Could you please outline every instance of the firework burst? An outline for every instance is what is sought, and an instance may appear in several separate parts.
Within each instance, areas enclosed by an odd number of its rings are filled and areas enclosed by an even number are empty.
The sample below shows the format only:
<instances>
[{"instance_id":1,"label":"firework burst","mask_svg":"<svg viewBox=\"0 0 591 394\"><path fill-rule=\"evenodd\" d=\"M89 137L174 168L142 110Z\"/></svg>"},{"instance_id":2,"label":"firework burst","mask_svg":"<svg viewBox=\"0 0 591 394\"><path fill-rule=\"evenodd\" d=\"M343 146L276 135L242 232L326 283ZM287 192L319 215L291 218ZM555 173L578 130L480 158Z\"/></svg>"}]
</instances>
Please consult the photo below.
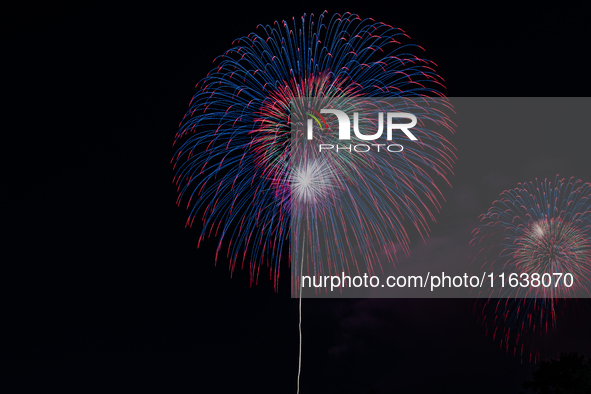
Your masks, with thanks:
<instances>
[{"instance_id":1,"label":"firework burst","mask_svg":"<svg viewBox=\"0 0 591 394\"><path fill-rule=\"evenodd\" d=\"M329 16L325 11L317 18L304 16L298 20L276 22L272 25L259 26L257 31L234 41L233 46L215 61L216 65L197 86L197 91L174 139L178 148L172 159L175 171L174 182L178 187L178 204L184 203L190 211L186 226L191 226L198 216L203 224L198 243L208 236L219 237L216 259L225 244L231 272L238 265L248 264L252 283L257 281L260 265L270 266L270 275L276 287L283 255L287 261L294 202L300 204L297 209L318 209L320 205L334 206L344 186L337 176L352 166L348 160L322 160L305 152L292 152L291 133L293 124L311 115L306 108L294 112L290 107L298 97L312 97L323 99L355 97L444 97L440 90L443 81L435 72L436 64L413 54L423 50L419 46L406 43L409 37L402 30L348 13ZM453 133L447 115L427 110L418 116L416 149L408 149L388 174L378 170L368 182L391 187L390 204L398 242L408 248L409 239L402 222L407 219L411 226L426 234L428 230L427 218L432 219L442 196L434 179L439 178L446 182L455 160L454 149L445 136L426 128L425 119L436 119ZM361 239L371 233L366 225L349 233Z\"/></svg>"},{"instance_id":2,"label":"firework burst","mask_svg":"<svg viewBox=\"0 0 591 394\"><path fill-rule=\"evenodd\" d=\"M515 353L524 354L524 339L546 331L556 323L558 306L566 298L589 297L591 273L591 184L572 178L568 180L557 178L553 181L535 182L519 184L517 188L503 192L487 213L481 216L481 225L474 230L471 245L476 251L476 259L481 265L482 270L495 273L498 284L500 274L516 274L515 287L509 287L505 281L505 288L500 288L493 296L498 298L475 304L481 309L483 320L490 323L493 328L493 337L501 336L501 344L507 351L512 347ZM530 361L537 361L538 349L529 349Z\"/></svg>"}]
</instances>

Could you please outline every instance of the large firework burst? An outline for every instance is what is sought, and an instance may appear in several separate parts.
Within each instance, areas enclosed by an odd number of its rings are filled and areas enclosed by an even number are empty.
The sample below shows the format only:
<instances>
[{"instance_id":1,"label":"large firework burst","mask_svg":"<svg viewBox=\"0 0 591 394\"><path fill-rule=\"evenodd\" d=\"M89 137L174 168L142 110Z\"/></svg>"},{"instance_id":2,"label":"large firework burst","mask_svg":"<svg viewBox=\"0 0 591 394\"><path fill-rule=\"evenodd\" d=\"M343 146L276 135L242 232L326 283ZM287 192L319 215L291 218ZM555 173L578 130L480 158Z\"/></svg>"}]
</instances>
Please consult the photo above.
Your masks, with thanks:
<instances>
[{"instance_id":1,"label":"large firework burst","mask_svg":"<svg viewBox=\"0 0 591 394\"><path fill-rule=\"evenodd\" d=\"M174 139L179 146L172 160L176 173L174 179L179 191L178 205L184 200L190 213L186 223L189 227L199 215L203 225L199 243L208 235L219 236L218 253L225 242L231 271L240 263L248 262L252 282L257 280L260 265L268 265L276 287L281 257L288 248L293 198L297 198L305 207L316 206L343 186L334 177L347 163L321 161L318 157L292 156L290 137L294 115L290 113L290 105L299 97L441 97L442 80L435 72L435 64L412 53L422 51L421 47L407 43L408 37L402 30L348 13L329 16L325 11L317 18L304 16L299 20L276 22L271 26L259 26L259 31L237 39L229 50L214 61L218 64L197 86L197 91ZM397 224L396 241L407 250L409 239L402 223L405 219L422 234L428 231L427 219L433 219L432 210L438 210L441 193L435 183L436 177L446 181L454 161L453 147L445 136L424 127L423 119L438 119L452 131L446 114L426 111L419 119L416 146L398 157L398 165L389 175L377 172L371 182L392 187L390 206ZM367 234L367 228L356 231Z\"/></svg>"}]
</instances>

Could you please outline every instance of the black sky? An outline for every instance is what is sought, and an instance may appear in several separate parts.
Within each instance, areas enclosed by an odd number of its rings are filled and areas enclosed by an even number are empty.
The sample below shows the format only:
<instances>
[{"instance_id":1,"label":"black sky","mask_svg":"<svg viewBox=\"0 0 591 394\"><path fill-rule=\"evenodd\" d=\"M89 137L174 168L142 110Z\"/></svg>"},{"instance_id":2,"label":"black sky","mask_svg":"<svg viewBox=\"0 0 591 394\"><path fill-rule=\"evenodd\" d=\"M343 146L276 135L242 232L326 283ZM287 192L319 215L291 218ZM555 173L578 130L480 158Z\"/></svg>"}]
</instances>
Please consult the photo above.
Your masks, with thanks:
<instances>
[{"instance_id":1,"label":"black sky","mask_svg":"<svg viewBox=\"0 0 591 394\"><path fill-rule=\"evenodd\" d=\"M590 96L588 7L566 2L533 2L528 7L509 2L451 6L445 2L359 2L209 3L147 5L142 2L125 6L61 4L21 6L3 15L7 110L3 218L5 237L3 324L10 333L4 336L3 365L12 371L14 392L56 388L63 392L125 391L166 392L218 392L295 393L298 348L297 301L290 298L288 266L284 267L278 294L264 271L257 286L249 288L248 272L236 271L231 279L226 260L214 265L215 238L196 250L199 228L185 229L186 211L176 207L171 164L173 138L199 80L210 70L214 57L224 52L234 39L255 30L256 25L323 11L357 13L404 29L437 65L450 97L521 96ZM304 300L302 393L392 393L396 392L517 393L533 367L499 348L476 319L467 300L398 300ZM574 133L550 135L529 134L457 135L458 161L448 200L433 228L434 236L445 236L458 208L482 214L501 192L532 176L553 177L557 173L590 181L588 125ZM544 352L575 351L591 354L591 304L583 299L565 310L559 327L544 339Z\"/></svg>"}]
</instances>

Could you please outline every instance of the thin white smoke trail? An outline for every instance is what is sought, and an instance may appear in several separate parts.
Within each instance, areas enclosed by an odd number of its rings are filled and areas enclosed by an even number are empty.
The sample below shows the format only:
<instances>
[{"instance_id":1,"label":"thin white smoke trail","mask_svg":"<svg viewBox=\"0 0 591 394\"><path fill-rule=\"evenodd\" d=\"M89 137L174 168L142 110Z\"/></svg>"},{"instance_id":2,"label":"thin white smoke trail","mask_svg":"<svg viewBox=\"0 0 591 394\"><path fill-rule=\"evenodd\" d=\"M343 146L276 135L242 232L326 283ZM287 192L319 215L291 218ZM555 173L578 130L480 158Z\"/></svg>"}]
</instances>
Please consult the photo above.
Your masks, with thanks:
<instances>
[{"instance_id":1,"label":"thin white smoke trail","mask_svg":"<svg viewBox=\"0 0 591 394\"><path fill-rule=\"evenodd\" d=\"M297 385L297 389L296 394L299 394L301 368L302 342L302 328L301 324L302 316L301 310L302 300L302 292L301 281L298 282L300 282L299 305L299 361L298 370ZM302 257L300 271L300 277L303 269L303 257L304 255L302 251ZM304 247L305 243L303 246Z\"/></svg>"}]
</instances>

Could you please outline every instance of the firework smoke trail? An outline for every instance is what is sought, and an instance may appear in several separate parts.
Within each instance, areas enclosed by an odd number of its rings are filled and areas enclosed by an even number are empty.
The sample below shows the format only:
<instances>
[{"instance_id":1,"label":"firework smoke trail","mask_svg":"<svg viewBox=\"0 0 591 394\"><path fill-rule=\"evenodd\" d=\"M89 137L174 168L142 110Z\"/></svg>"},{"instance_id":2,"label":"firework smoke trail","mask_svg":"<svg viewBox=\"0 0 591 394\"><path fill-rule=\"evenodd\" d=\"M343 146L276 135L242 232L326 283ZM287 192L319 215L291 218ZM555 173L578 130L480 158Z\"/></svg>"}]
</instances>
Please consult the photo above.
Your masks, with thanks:
<instances>
[{"instance_id":1,"label":"firework smoke trail","mask_svg":"<svg viewBox=\"0 0 591 394\"><path fill-rule=\"evenodd\" d=\"M409 38L402 30L348 13L329 16L325 11L317 18L304 16L299 20L276 22L271 26L258 26L259 31L235 40L234 46L215 60L216 66L197 86L197 91L174 139L179 146L172 160L176 174L174 178L179 194L177 204L183 203L190 211L186 226L192 226L196 218L203 223L198 244L211 235L219 238L216 259L225 246L231 272L248 261L251 283L257 282L260 266L270 267L270 276L277 290L281 256L289 261L289 235L293 204L290 187L297 186L289 163L294 159L290 145L290 102L299 97L441 97L442 80L435 72L436 65L411 53L421 51L420 46L403 43ZM454 149L445 136L421 126L427 118L439 119L442 124L451 124L444 114L427 111L418 116L416 148L405 151L388 176L392 187L390 206L398 241L407 251L409 240L405 226L415 228L423 235L428 233L428 220L434 220L433 212L438 210L441 193L435 182L438 178L446 182L455 160ZM334 173L351 164L335 161L318 165L331 167ZM384 174L378 172L367 184L384 185ZM368 223L355 234L360 240L372 225ZM342 185L334 184L324 192L342 190ZM311 196L312 189L307 190L302 196Z\"/></svg>"},{"instance_id":2,"label":"firework smoke trail","mask_svg":"<svg viewBox=\"0 0 591 394\"><path fill-rule=\"evenodd\" d=\"M488 272L501 272L534 275L571 273L576 280L570 288L560 282L558 286L530 286L519 288L519 293L508 298L505 290L500 289L496 295L501 298L475 304L476 308L481 308L483 321L493 326L493 339L501 332L501 344L508 352L510 347L523 358L525 337L544 333L556 323L558 305L566 296L583 295L589 296L589 286L591 282L591 184L571 178L567 181L557 177L553 182L532 182L518 185L515 189L504 191L488 212L480 217L482 224L474 230L471 246L476 249L476 259L481 265L481 269ZM537 349L530 349L529 362L537 362L540 354Z\"/></svg>"}]
</instances>

